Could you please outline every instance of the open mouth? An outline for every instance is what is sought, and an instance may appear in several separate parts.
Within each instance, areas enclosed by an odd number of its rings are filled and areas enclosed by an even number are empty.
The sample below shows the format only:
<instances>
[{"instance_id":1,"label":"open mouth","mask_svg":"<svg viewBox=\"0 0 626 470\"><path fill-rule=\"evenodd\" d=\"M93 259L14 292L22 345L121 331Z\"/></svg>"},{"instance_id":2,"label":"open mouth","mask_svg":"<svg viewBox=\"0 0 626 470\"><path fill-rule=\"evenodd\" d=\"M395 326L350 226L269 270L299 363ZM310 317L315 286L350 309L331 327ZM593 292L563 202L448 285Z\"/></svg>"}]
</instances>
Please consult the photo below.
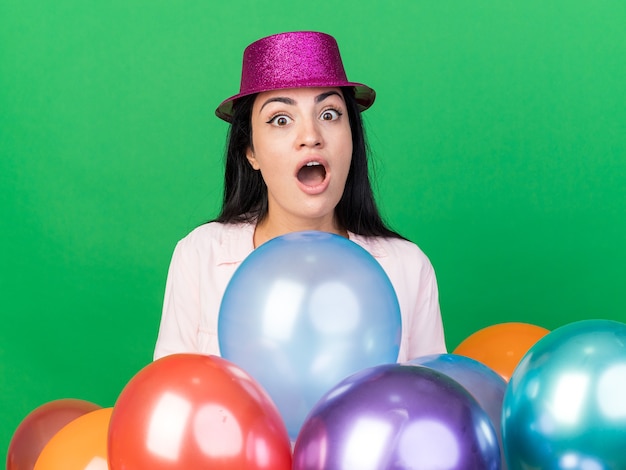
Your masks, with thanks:
<instances>
[{"instance_id":1,"label":"open mouth","mask_svg":"<svg viewBox=\"0 0 626 470\"><path fill-rule=\"evenodd\" d=\"M300 169L297 174L297 178L299 182L306 186L312 187L320 185L324 181L326 177L326 169L321 163L314 161L309 162Z\"/></svg>"}]
</instances>

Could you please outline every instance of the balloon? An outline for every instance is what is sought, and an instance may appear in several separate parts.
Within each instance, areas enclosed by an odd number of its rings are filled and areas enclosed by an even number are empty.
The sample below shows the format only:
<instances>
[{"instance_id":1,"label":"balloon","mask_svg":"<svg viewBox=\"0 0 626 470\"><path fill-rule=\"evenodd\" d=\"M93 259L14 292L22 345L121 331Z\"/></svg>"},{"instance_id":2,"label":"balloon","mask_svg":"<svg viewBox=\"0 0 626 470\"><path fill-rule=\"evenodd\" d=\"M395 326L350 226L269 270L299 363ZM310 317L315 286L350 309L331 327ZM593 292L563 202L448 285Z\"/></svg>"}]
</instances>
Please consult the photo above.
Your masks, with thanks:
<instances>
[{"instance_id":1,"label":"balloon","mask_svg":"<svg viewBox=\"0 0 626 470\"><path fill-rule=\"evenodd\" d=\"M53 436L43 449L35 465L34 470L108 470L107 457L107 440L109 423L113 408L102 408L83 415L69 423Z\"/></svg>"},{"instance_id":2,"label":"balloon","mask_svg":"<svg viewBox=\"0 0 626 470\"><path fill-rule=\"evenodd\" d=\"M412 359L408 364L418 365L430 368L442 373L455 380L469 392L486 412L489 417L497 435L502 463L502 469L507 469L504 460L501 425L503 401L507 386L507 382L497 373L483 364L473 359L464 356L453 354L435 354Z\"/></svg>"},{"instance_id":3,"label":"balloon","mask_svg":"<svg viewBox=\"0 0 626 470\"><path fill-rule=\"evenodd\" d=\"M291 466L291 448L286 429L278 411L267 394L247 373L228 361L219 357L196 354L176 354L158 359L138 372L123 389L115 404L109 428L109 464L111 470L144 469L156 470L177 469L193 470L210 468L214 470L241 468L252 470L261 469L289 470Z\"/></svg>"},{"instance_id":4,"label":"balloon","mask_svg":"<svg viewBox=\"0 0 626 470\"><path fill-rule=\"evenodd\" d=\"M487 414L465 388L448 376L429 368L406 364L388 364L369 368L352 375L332 388L314 407L306 419L295 444L293 459L293 470L316 469L353 470L397 469L498 470L501 464L500 453L494 428Z\"/></svg>"},{"instance_id":5,"label":"balloon","mask_svg":"<svg viewBox=\"0 0 626 470\"><path fill-rule=\"evenodd\" d=\"M257 248L242 263L227 286L218 317L218 337L222 356L246 370L267 390L280 411L290 436L294 441L306 415L324 393L342 379L361 369L397 360L401 336L401 323L399 305L393 286L381 266L367 251L348 239L329 233L309 231L293 233L275 238Z\"/></svg>"},{"instance_id":6,"label":"balloon","mask_svg":"<svg viewBox=\"0 0 626 470\"><path fill-rule=\"evenodd\" d=\"M544 470L570 469L593 470L626 469L626 453L623 448L626 441L626 324L608 320L583 320L557 328L534 345L520 363L509 383L503 402L503 440L508 465L511 470L536 468Z\"/></svg>"},{"instance_id":7,"label":"balloon","mask_svg":"<svg viewBox=\"0 0 626 470\"><path fill-rule=\"evenodd\" d=\"M515 368L523 356L535 343L550 331L545 328L530 324L518 322L508 322L489 326L474 333L461 342L453 352L480 361L498 373L508 382Z\"/></svg>"},{"instance_id":8,"label":"balloon","mask_svg":"<svg viewBox=\"0 0 626 470\"><path fill-rule=\"evenodd\" d=\"M43 448L56 433L67 424L77 418L87 413L102 408L98 405L81 399L68 398L55 400L44 404L31 411L18 426L11 439L7 454L7 470L32 470Z\"/></svg>"}]
</instances>

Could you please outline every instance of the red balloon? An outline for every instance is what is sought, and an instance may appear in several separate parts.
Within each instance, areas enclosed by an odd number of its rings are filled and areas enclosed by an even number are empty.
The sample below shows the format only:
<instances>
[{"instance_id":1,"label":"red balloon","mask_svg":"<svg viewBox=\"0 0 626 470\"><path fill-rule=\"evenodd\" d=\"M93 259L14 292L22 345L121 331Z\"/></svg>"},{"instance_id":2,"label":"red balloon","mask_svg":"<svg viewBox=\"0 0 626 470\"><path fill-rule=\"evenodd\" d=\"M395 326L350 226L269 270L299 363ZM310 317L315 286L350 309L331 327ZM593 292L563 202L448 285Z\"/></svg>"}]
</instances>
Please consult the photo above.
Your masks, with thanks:
<instances>
[{"instance_id":1,"label":"red balloon","mask_svg":"<svg viewBox=\"0 0 626 470\"><path fill-rule=\"evenodd\" d=\"M56 400L46 403L31 411L19 425L11 439L7 455L7 470L33 470L38 457L45 446L55 434L72 421L89 412L101 409L99 405L84 400L68 398Z\"/></svg>"},{"instance_id":2,"label":"red balloon","mask_svg":"<svg viewBox=\"0 0 626 470\"><path fill-rule=\"evenodd\" d=\"M153 470L206 469L291 470L291 449L286 427L275 405L264 390L252 377L229 361L218 357L196 354L174 354L155 361L138 372L123 389L114 406L109 427L108 446L110 470L123 470L133 468L144 468Z\"/></svg>"}]
</instances>

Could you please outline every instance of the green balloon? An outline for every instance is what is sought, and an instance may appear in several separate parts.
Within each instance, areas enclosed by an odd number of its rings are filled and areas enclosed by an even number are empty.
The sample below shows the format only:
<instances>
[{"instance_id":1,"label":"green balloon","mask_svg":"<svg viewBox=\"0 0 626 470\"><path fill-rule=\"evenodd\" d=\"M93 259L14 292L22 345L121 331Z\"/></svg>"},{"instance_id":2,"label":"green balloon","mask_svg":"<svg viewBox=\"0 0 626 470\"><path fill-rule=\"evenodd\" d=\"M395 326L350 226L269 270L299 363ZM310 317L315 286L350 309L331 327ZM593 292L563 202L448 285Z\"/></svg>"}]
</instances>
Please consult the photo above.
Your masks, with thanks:
<instances>
[{"instance_id":1,"label":"green balloon","mask_svg":"<svg viewBox=\"0 0 626 470\"><path fill-rule=\"evenodd\" d=\"M511 378L504 397L502 421L503 445L509 470L541 469L546 470L613 470L626 469L626 324L608 320L585 320L572 323L554 330L534 345L523 358Z\"/></svg>"}]
</instances>

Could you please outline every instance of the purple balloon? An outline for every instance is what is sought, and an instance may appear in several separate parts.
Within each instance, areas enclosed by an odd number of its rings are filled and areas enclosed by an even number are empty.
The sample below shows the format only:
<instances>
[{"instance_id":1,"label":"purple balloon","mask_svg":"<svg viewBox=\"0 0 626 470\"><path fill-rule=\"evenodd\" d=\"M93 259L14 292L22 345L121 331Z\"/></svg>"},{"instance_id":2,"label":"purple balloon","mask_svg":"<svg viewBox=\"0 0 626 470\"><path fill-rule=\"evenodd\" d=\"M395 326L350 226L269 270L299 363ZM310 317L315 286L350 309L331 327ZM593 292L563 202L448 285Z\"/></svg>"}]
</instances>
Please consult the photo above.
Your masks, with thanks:
<instances>
[{"instance_id":1,"label":"purple balloon","mask_svg":"<svg viewBox=\"0 0 626 470\"><path fill-rule=\"evenodd\" d=\"M507 383L500 374L478 361L461 355L451 354L435 354L411 359L407 364L422 366L436 370L452 378L465 388L476 400L480 406L484 409L491 420L497 435L502 461L502 470L508 470L504 457L502 438L502 413L504 396L507 388Z\"/></svg>"},{"instance_id":2,"label":"purple balloon","mask_svg":"<svg viewBox=\"0 0 626 470\"><path fill-rule=\"evenodd\" d=\"M488 415L467 390L452 378L433 369L409 364L386 364L362 370L345 379L324 395L307 416L296 441L293 458L293 470L316 469L351 470L398 469L501 470L500 451L495 430Z\"/></svg>"}]
</instances>

